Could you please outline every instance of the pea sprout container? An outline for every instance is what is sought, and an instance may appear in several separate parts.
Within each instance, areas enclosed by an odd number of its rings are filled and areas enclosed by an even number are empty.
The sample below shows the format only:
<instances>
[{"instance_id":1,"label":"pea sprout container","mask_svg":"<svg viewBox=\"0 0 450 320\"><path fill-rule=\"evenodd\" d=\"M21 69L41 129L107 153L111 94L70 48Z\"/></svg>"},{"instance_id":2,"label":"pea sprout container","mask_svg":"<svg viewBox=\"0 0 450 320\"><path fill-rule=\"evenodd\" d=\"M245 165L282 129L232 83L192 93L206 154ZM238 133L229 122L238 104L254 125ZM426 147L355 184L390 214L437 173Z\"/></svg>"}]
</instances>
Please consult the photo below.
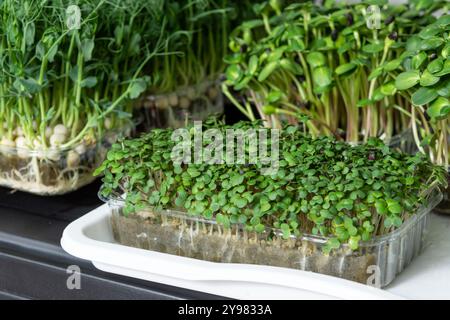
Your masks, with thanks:
<instances>
[{"instance_id":1,"label":"pea sprout container","mask_svg":"<svg viewBox=\"0 0 450 320\"><path fill-rule=\"evenodd\" d=\"M188 122L205 120L212 114L218 115L223 113L224 101L220 85L220 81L204 81L195 85L178 87L176 91L168 93L146 95L138 102L138 113L142 115L143 121L143 128L146 132L154 128L163 128L170 127L175 128L184 127Z\"/></svg>"},{"instance_id":2,"label":"pea sprout container","mask_svg":"<svg viewBox=\"0 0 450 320\"><path fill-rule=\"evenodd\" d=\"M0 186L44 196L60 195L74 191L92 182L97 178L92 175L94 171L104 160L107 152L111 145L122 135L130 135L133 130L132 126L126 126L120 131L111 130L105 133L102 140L86 139L68 148L52 147L37 149L33 149L24 147L8 146L0 143Z\"/></svg>"},{"instance_id":3,"label":"pea sprout container","mask_svg":"<svg viewBox=\"0 0 450 320\"><path fill-rule=\"evenodd\" d=\"M247 232L242 226L236 224L227 229L212 220L191 216L183 212L173 210L155 211L150 208L144 209L135 214L126 216L123 212L125 201L119 197L100 198L108 204L111 210L110 218L112 231L115 241L123 245L175 255L221 263L235 263L264 265L296 269L329 275L370 285L383 287L388 285L421 251L424 245L430 211L442 200L442 195L438 189L430 190L425 204L419 207L401 227L387 235L376 237L367 242L361 242L358 250L353 251L345 244L325 255L322 250L328 239L324 237L305 234L301 237L291 236L288 240L282 239L282 231L268 228L262 233Z\"/></svg>"}]
</instances>

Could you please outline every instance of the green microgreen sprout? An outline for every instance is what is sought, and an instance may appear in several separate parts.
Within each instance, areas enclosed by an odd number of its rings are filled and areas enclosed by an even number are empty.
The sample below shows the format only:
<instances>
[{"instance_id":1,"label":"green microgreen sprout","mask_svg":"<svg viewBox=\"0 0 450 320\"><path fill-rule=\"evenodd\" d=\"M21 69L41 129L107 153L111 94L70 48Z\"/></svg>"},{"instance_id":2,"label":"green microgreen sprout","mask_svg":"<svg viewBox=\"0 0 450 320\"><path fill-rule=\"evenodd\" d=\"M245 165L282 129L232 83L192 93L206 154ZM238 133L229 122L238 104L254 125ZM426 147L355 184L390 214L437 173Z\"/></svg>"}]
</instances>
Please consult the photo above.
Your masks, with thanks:
<instances>
[{"instance_id":1,"label":"green microgreen sprout","mask_svg":"<svg viewBox=\"0 0 450 320\"><path fill-rule=\"evenodd\" d=\"M449 167L449 146L450 128L449 123L450 105L450 15L444 14L435 22L421 29L417 34L413 35L407 40L401 62L397 67L389 72L391 76L395 81L395 86L414 106L411 111L414 137L421 152L429 154L433 162Z\"/></svg>"},{"instance_id":2,"label":"green microgreen sprout","mask_svg":"<svg viewBox=\"0 0 450 320\"><path fill-rule=\"evenodd\" d=\"M415 0L403 5L389 5L387 1L370 1L350 4L327 0L322 7L309 2L291 4L281 9L271 3L254 5L261 18L243 22L230 36L230 53L227 57L226 83L223 87L224 92L239 110L251 120L259 118L264 120L267 126L280 127L286 122L303 124L306 131L315 136L324 134L338 137L350 142L367 141L369 137L378 137L388 141L394 134L400 134L411 126L414 109L408 97L399 92L389 73L400 65L404 56L404 44L410 36L435 20L433 13L445 7L446 1ZM370 17L367 6L374 3L380 6L381 21L380 28L370 27L367 22ZM243 102L234 97L231 89L244 95Z\"/></svg>"}]
</instances>

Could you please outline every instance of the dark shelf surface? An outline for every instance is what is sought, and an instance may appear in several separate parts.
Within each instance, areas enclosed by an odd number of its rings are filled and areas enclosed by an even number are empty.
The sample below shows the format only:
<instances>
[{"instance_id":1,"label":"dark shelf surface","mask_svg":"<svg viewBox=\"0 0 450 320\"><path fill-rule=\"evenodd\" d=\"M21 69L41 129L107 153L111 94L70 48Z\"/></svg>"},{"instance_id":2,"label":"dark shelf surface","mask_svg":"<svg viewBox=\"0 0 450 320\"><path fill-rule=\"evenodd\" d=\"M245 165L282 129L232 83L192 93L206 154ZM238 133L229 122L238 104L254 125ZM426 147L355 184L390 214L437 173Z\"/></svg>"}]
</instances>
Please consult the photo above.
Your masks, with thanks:
<instances>
[{"instance_id":1,"label":"dark shelf surface","mask_svg":"<svg viewBox=\"0 0 450 320\"><path fill-rule=\"evenodd\" d=\"M203 293L116 275L100 271L93 266L91 262L75 258L64 252L60 245L60 241L63 231L68 224L102 204L96 195L100 185L98 181L73 193L61 196L42 197L21 192L13 192L8 189L0 188L0 300L5 299L214 299L218 297ZM81 289L69 290L66 285L68 277L67 266L76 265L81 269Z\"/></svg>"}]
</instances>

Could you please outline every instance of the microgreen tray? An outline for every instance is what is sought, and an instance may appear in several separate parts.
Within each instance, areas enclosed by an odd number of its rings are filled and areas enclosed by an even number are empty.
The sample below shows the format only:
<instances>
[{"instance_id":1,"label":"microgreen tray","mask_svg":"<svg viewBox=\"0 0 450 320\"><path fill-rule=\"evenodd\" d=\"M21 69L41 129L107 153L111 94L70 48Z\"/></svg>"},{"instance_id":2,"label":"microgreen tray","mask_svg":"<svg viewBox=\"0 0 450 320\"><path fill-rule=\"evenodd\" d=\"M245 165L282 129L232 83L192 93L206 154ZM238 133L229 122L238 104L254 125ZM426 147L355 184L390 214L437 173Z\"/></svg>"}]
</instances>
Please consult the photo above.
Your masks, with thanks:
<instances>
[{"instance_id":1,"label":"microgreen tray","mask_svg":"<svg viewBox=\"0 0 450 320\"><path fill-rule=\"evenodd\" d=\"M389 284L421 251L426 233L429 213L443 197L438 189L432 189L429 194L426 204L422 206L415 212L411 212L411 217L398 229L386 235L374 238L370 241L361 243L358 250L353 251L346 245L342 245L326 256L322 250L328 238L304 234L300 237L291 236L288 240L281 239L281 231L269 229L260 234L245 231L238 224L229 229L225 229L214 221L190 216L183 212L167 210L155 213L151 208L145 209L134 215L124 216L122 210L125 204L121 198L101 199L109 204L112 211L111 224L115 240L123 245L165 253L223 263L239 263L265 265L289 268L315 272L342 278L374 286L383 287Z\"/></svg>"},{"instance_id":2,"label":"microgreen tray","mask_svg":"<svg viewBox=\"0 0 450 320\"><path fill-rule=\"evenodd\" d=\"M223 96L221 92L220 81L212 81L206 80L195 85L179 87L176 91L167 93L146 95L139 103L139 112L143 114L144 122L144 129L147 131L153 128L161 128L170 127L175 128L184 127L187 121L202 121L207 119L211 114L223 114Z\"/></svg>"}]
</instances>

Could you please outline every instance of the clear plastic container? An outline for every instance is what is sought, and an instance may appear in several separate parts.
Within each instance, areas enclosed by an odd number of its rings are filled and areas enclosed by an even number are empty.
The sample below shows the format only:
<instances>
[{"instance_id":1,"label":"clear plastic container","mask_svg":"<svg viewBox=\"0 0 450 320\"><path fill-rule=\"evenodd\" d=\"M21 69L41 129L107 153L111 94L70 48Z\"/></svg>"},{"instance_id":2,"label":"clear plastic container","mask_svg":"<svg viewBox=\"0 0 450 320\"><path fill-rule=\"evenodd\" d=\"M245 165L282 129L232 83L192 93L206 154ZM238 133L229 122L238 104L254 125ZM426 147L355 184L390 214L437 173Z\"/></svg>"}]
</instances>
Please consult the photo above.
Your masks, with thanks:
<instances>
[{"instance_id":1,"label":"clear plastic container","mask_svg":"<svg viewBox=\"0 0 450 320\"><path fill-rule=\"evenodd\" d=\"M133 215L123 216L124 199L118 198L101 199L109 204L112 211L111 224L114 237L118 243L128 246L221 263L244 263L291 268L321 273L375 286L386 286L419 254L423 246L430 212L442 198L442 194L436 189L430 192L426 205L421 207L398 229L389 234L375 238L368 242L361 243L358 250L352 251L346 244L326 255L321 251L328 238L309 235L293 237L287 240L282 239L281 232L269 228L263 233L246 232L240 225L235 225L230 229L225 229L214 221L190 216L182 212L168 210L161 212L155 212L149 208Z\"/></svg>"},{"instance_id":2,"label":"clear plastic container","mask_svg":"<svg viewBox=\"0 0 450 320\"><path fill-rule=\"evenodd\" d=\"M448 167L447 168L447 174L448 184L447 189L443 190L443 199L439 205L435 208L435 212L442 214L445 214L450 215L450 166Z\"/></svg>"},{"instance_id":3,"label":"clear plastic container","mask_svg":"<svg viewBox=\"0 0 450 320\"><path fill-rule=\"evenodd\" d=\"M138 111L143 117L143 130L148 131L154 128L164 128L168 127L177 128L183 127L189 122L206 120L210 115L217 114L222 114L224 109L224 101L220 86L220 81L205 81L195 85L180 87L175 92L160 94L148 95L139 101L138 107Z\"/></svg>"},{"instance_id":4,"label":"clear plastic container","mask_svg":"<svg viewBox=\"0 0 450 320\"><path fill-rule=\"evenodd\" d=\"M0 144L0 186L35 194L42 195L59 195L74 191L90 183L96 179L93 175L94 170L104 161L107 151L118 138L123 135L130 135L134 129L131 125L126 127L121 131L111 131L106 133L102 141L93 143L85 142L78 144L66 149L56 148L50 148L43 150L34 150L26 148L11 147Z\"/></svg>"}]
</instances>

